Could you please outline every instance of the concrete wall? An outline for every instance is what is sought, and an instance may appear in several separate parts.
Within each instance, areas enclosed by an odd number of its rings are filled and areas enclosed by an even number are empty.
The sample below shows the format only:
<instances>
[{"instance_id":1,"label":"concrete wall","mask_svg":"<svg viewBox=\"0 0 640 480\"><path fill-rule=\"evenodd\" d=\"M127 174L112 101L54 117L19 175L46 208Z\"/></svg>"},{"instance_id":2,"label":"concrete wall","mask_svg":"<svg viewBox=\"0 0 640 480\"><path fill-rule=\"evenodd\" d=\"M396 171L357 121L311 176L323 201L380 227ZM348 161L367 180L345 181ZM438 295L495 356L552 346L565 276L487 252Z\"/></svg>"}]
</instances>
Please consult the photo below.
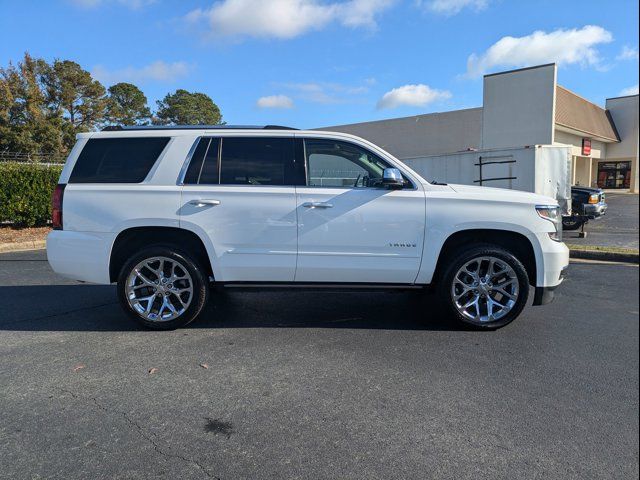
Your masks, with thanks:
<instances>
[{"instance_id":1,"label":"concrete wall","mask_svg":"<svg viewBox=\"0 0 640 480\"><path fill-rule=\"evenodd\" d=\"M570 146L572 155L577 156L582 156L582 142L583 136L580 136L560 130L556 128L555 133L555 145L561 145ZM605 158L607 155L607 148L614 144L606 143L592 139L591 142L591 153L590 157L595 158ZM584 137L589 138L586 133Z\"/></svg>"},{"instance_id":2,"label":"concrete wall","mask_svg":"<svg viewBox=\"0 0 640 480\"><path fill-rule=\"evenodd\" d=\"M639 144L639 127L638 112L639 104L638 95L607 99L606 106L611 115L617 130L621 139L620 143L607 145L607 161L632 161L630 190L633 192L639 192L639 164L638 160Z\"/></svg>"},{"instance_id":3,"label":"concrete wall","mask_svg":"<svg viewBox=\"0 0 640 480\"><path fill-rule=\"evenodd\" d=\"M582 186L593 186L593 181L595 178L592 168L592 159L588 157L576 156L578 157L573 156L573 175L572 184Z\"/></svg>"},{"instance_id":4,"label":"concrete wall","mask_svg":"<svg viewBox=\"0 0 640 480\"><path fill-rule=\"evenodd\" d=\"M374 143L400 159L455 152L479 147L480 143L482 120L482 108L469 109L384 120L345 125L323 127L318 130L342 132L356 135Z\"/></svg>"},{"instance_id":5,"label":"concrete wall","mask_svg":"<svg viewBox=\"0 0 640 480\"><path fill-rule=\"evenodd\" d=\"M556 73L556 64L546 65L484 76L482 128L482 148L504 148L540 144L553 144L554 140Z\"/></svg>"}]
</instances>

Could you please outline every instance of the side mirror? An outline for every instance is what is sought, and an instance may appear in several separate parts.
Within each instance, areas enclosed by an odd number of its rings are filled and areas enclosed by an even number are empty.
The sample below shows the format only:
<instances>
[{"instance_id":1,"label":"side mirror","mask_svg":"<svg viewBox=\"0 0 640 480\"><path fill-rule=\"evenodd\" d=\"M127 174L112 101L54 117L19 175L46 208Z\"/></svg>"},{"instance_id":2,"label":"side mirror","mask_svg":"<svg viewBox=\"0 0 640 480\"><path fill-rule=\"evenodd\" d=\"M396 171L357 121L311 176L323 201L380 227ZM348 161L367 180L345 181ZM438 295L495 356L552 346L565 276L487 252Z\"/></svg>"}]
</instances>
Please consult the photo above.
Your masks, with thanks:
<instances>
[{"instance_id":1,"label":"side mirror","mask_svg":"<svg viewBox=\"0 0 640 480\"><path fill-rule=\"evenodd\" d=\"M403 188L404 184L404 180L401 173L399 169L395 168L386 168L383 170L382 181L383 185L393 189Z\"/></svg>"}]
</instances>

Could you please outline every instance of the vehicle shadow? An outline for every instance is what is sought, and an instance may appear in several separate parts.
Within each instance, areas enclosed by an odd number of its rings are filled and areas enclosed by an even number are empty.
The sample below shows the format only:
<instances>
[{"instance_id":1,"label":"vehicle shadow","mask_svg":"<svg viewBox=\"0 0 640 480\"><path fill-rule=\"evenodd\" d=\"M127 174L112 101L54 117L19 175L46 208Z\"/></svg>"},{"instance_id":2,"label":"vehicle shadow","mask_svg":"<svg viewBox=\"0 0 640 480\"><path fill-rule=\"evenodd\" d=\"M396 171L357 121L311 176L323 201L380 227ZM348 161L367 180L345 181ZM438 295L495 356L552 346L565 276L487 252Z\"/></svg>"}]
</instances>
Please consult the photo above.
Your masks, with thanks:
<instances>
[{"instance_id":1,"label":"vehicle shadow","mask_svg":"<svg viewBox=\"0 0 640 480\"><path fill-rule=\"evenodd\" d=\"M350 329L428 330L466 330L439 315L432 302L417 292L305 291L286 290L242 291L212 290L210 301L196 321L185 328L192 329L239 328L317 328ZM117 300L114 286L71 284L65 285L11 286L0 287L0 303L5 311L0 321L0 331L137 331L143 329L122 312Z\"/></svg>"}]
</instances>

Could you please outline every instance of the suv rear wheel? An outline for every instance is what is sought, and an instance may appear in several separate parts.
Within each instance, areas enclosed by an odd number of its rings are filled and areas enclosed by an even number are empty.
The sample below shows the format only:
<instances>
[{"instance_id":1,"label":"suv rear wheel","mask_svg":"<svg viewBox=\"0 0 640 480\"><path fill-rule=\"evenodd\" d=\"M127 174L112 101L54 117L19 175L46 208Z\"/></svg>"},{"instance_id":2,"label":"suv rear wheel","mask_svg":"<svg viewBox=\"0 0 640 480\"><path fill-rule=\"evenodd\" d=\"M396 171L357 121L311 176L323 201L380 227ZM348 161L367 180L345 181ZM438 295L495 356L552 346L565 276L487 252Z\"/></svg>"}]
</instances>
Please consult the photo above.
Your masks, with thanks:
<instances>
[{"instance_id":1,"label":"suv rear wheel","mask_svg":"<svg viewBox=\"0 0 640 480\"><path fill-rule=\"evenodd\" d=\"M439 296L447 311L457 320L481 329L495 329L508 324L520 314L527 302L529 290L529 281L525 267L512 253L500 247L491 245L476 245L463 250L455 256L448 266L439 285Z\"/></svg>"},{"instance_id":2,"label":"suv rear wheel","mask_svg":"<svg viewBox=\"0 0 640 480\"><path fill-rule=\"evenodd\" d=\"M166 330L178 328L188 324L198 316L208 299L208 287L206 277L201 266L186 253L179 250L172 246L157 245L145 249L131 256L125 263L119 275L117 284L118 298L124 310L139 323L148 328Z\"/></svg>"}]
</instances>

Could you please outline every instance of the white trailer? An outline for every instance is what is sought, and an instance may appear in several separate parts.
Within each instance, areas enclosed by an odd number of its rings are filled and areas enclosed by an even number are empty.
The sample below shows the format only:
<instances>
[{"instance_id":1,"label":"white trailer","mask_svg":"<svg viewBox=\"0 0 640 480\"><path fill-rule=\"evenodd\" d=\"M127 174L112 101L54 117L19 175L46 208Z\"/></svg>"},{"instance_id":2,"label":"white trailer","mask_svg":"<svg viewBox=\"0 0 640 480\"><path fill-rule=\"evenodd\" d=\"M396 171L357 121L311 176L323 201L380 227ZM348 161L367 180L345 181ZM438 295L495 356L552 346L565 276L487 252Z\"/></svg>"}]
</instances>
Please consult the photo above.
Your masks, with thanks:
<instances>
[{"instance_id":1,"label":"white trailer","mask_svg":"<svg viewBox=\"0 0 640 480\"><path fill-rule=\"evenodd\" d=\"M399 159L427 180L441 182L521 190L544 195L554 198L558 201L564 214L570 214L571 206L571 147L544 145L536 145L513 148L465 151L446 154Z\"/></svg>"}]
</instances>

